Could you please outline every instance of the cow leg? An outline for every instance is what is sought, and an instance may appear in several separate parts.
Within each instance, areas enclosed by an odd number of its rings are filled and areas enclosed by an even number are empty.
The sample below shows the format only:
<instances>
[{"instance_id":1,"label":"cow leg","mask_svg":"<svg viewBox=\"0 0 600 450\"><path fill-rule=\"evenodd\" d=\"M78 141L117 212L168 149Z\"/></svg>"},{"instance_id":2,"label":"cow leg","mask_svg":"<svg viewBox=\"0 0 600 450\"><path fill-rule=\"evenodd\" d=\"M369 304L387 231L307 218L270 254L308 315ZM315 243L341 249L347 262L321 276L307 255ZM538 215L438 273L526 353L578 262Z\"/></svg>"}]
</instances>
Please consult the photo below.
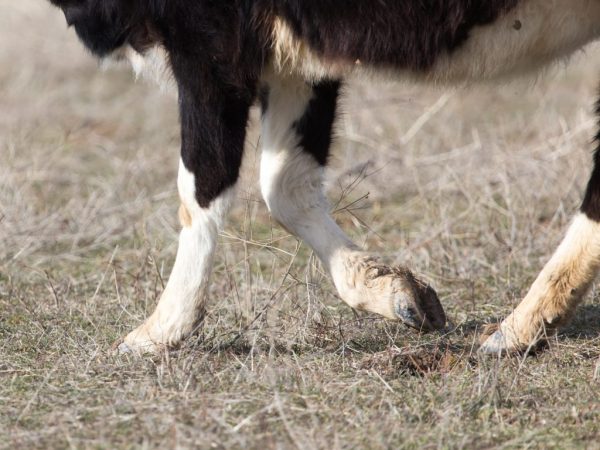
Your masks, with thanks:
<instances>
[{"instance_id":1,"label":"cow leg","mask_svg":"<svg viewBox=\"0 0 600 450\"><path fill-rule=\"evenodd\" d=\"M322 187L324 169L328 158L339 88L338 81L325 81L310 85L300 79L269 76L264 80L262 133L263 147L260 178L262 194L273 217L289 231L303 240L314 250L331 276L342 299L351 307L379 314L390 319L400 320L412 327L423 330L444 328L446 321L445 314L433 289L413 276L410 270L386 266L375 256L362 251L348 238L331 217Z\"/></svg>"},{"instance_id":2,"label":"cow leg","mask_svg":"<svg viewBox=\"0 0 600 450\"><path fill-rule=\"evenodd\" d=\"M179 215L183 228L180 235L176 260L166 287L154 312L142 325L126 336L117 348L122 352L150 353L177 345L196 328L203 314L218 232L229 209L238 177L243 150L248 113L253 96L217 88L217 83L211 84L209 79L205 78L201 86L180 86L180 109L182 133L182 150L178 181L178 187L181 204ZM190 80L201 78L198 74Z\"/></svg>"},{"instance_id":3,"label":"cow leg","mask_svg":"<svg viewBox=\"0 0 600 450\"><path fill-rule=\"evenodd\" d=\"M513 312L495 329L491 329L491 335L487 336L480 350L487 353L498 353L526 351L548 336L553 334L572 317L573 313L592 284L600 268L600 146L595 153L593 170L581 209L571 224L564 239L550 260L534 282L526 296Z\"/></svg>"}]
</instances>

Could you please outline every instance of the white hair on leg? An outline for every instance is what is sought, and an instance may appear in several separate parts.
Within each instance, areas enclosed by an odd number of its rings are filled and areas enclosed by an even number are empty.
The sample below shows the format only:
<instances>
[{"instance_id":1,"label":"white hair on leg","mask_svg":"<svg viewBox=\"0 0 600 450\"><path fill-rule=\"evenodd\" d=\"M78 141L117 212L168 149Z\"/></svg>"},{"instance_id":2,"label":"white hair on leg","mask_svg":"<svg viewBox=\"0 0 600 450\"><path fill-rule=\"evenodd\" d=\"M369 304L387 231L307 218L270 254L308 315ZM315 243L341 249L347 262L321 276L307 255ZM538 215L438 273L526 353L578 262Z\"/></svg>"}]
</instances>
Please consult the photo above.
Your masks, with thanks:
<instances>
[{"instance_id":1,"label":"white hair on leg","mask_svg":"<svg viewBox=\"0 0 600 450\"><path fill-rule=\"evenodd\" d=\"M263 116L263 153L261 163L261 191L274 218L292 233L307 243L315 252L331 276L342 299L353 308L374 312L390 319L401 320L413 327L426 329L439 328L445 325L445 317L433 290L413 277L408 270L385 266L375 257L359 250L331 217L322 186L324 169L315 158L300 146L301 139L294 126L303 116L313 95L312 89L300 80L291 78L281 79L275 77L267 80L270 89L268 107Z\"/></svg>"},{"instance_id":2,"label":"white hair on leg","mask_svg":"<svg viewBox=\"0 0 600 450\"><path fill-rule=\"evenodd\" d=\"M357 248L337 225L328 213L328 204L322 189L324 169L314 158L299 146L300 139L293 126L303 115L312 97L312 89L299 79L286 79L269 82L269 105L262 122L262 134L263 144L260 177L261 191L269 209L276 220L287 229L305 241L315 251L327 270L331 272L335 265L336 254Z\"/></svg>"},{"instance_id":3,"label":"white hair on leg","mask_svg":"<svg viewBox=\"0 0 600 450\"><path fill-rule=\"evenodd\" d=\"M600 224L580 213L574 219L565 237L555 253L534 282L526 296L511 315L504 320L497 331L485 340L481 350L487 353L498 353L525 350L536 343L546 333L554 331L572 316L575 309L595 279L600 268Z\"/></svg>"},{"instance_id":4,"label":"white hair on leg","mask_svg":"<svg viewBox=\"0 0 600 450\"><path fill-rule=\"evenodd\" d=\"M161 348L176 345L193 331L202 315L205 304L205 296L211 272L218 234L231 204L236 189L230 188L213 201L208 208L203 208L198 205L195 198L195 176L180 162L178 181L179 194L182 204L180 211L183 228L180 234L176 260L166 287L154 312L146 322L127 336L118 348L122 352L155 352Z\"/></svg>"}]
</instances>

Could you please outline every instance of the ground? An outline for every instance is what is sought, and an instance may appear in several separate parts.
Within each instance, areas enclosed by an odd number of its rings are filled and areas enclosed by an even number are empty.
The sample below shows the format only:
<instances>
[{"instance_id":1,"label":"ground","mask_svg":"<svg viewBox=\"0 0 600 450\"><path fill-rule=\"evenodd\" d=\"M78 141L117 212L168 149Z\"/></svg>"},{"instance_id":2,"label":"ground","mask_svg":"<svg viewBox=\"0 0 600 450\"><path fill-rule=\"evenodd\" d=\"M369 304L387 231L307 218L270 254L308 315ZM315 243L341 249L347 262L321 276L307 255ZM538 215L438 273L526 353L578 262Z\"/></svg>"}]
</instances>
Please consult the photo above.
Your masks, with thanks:
<instances>
[{"instance_id":1,"label":"ground","mask_svg":"<svg viewBox=\"0 0 600 450\"><path fill-rule=\"evenodd\" d=\"M435 286L456 329L448 334L420 335L401 325L350 310L339 299L311 252L271 221L256 188L259 138L255 119L248 138L243 184L232 219L221 236L207 315L201 332L178 351L153 359L113 355L111 344L141 322L153 309L174 259L178 229L175 179L178 159L178 131L175 99L133 78L126 68L101 69L65 28L62 16L40 0L0 1L0 373L0 448L430 448L600 448L600 296L594 287L573 323L536 356L499 359L476 355L480 327L503 318L517 304L558 243L580 202L590 168L595 121L592 114L600 66L600 50L592 48L535 80L451 91L397 84L351 82L346 89L328 190L336 218L361 245L382 253L388 261L409 266Z\"/></svg>"}]
</instances>

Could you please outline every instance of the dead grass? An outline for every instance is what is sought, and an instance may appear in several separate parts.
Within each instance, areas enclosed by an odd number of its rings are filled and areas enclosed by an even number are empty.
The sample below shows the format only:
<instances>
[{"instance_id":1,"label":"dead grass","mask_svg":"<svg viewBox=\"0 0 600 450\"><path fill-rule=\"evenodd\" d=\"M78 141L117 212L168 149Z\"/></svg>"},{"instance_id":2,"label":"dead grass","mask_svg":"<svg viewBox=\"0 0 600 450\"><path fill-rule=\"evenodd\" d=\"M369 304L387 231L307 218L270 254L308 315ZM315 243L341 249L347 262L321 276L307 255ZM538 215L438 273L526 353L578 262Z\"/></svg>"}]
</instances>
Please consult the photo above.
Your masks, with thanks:
<instances>
[{"instance_id":1,"label":"dead grass","mask_svg":"<svg viewBox=\"0 0 600 450\"><path fill-rule=\"evenodd\" d=\"M330 189L340 223L360 242L395 262L409 265L434 283L457 328L452 334L420 336L394 323L353 312L341 303L310 252L271 223L256 189L257 136L254 128L249 139L243 190L231 222L221 238L208 315L202 331L181 350L155 360L112 356L109 346L152 311L174 258L177 232L175 178L179 145L175 104L146 85L134 84L126 70L101 72L63 25L61 16L38 0L0 1L0 227L0 448L558 448L600 448L600 303L595 289L573 324L541 354L530 358L486 359L474 354L480 326L505 316L519 300L557 243L579 202L588 175L594 122L591 112L599 68L597 49L540 81L451 93L402 85L370 87L353 84L344 105Z\"/></svg>"}]
</instances>

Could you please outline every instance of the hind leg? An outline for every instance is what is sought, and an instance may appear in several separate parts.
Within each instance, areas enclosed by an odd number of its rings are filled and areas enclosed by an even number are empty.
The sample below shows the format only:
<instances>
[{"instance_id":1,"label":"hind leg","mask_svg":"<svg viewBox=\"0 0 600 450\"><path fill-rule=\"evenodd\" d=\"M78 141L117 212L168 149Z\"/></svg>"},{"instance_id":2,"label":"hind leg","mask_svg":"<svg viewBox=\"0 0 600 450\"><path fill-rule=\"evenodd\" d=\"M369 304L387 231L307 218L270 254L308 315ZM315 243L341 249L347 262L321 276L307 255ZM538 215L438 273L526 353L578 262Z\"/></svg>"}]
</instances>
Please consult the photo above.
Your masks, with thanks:
<instances>
[{"instance_id":1,"label":"hind leg","mask_svg":"<svg viewBox=\"0 0 600 450\"><path fill-rule=\"evenodd\" d=\"M583 214L579 214L572 223L563 241L553 256L543 269L520 304L500 325L496 331L493 327L484 336L485 340L481 348L484 353L499 353L524 351L553 334L572 317L573 313L594 280L600 266L600 224Z\"/></svg>"},{"instance_id":2,"label":"hind leg","mask_svg":"<svg viewBox=\"0 0 600 450\"><path fill-rule=\"evenodd\" d=\"M535 281L524 299L517 307L500 325L496 330L490 329L480 350L487 353L501 353L526 350L548 336L553 334L572 317L575 310L595 279L600 268L600 147L596 152L593 171L580 212L574 219L561 244Z\"/></svg>"},{"instance_id":3,"label":"hind leg","mask_svg":"<svg viewBox=\"0 0 600 450\"><path fill-rule=\"evenodd\" d=\"M316 253L331 276L342 299L351 307L379 314L390 319L400 320L412 327L423 330L441 329L445 326L446 320L444 312L433 289L413 276L410 270L386 266L375 256L362 251L348 238L331 217L322 187L324 169L328 158L340 82L326 81L311 85L299 79L270 76L265 79L262 128L263 152L261 163L261 190L272 216L288 230L306 242Z\"/></svg>"}]
</instances>

